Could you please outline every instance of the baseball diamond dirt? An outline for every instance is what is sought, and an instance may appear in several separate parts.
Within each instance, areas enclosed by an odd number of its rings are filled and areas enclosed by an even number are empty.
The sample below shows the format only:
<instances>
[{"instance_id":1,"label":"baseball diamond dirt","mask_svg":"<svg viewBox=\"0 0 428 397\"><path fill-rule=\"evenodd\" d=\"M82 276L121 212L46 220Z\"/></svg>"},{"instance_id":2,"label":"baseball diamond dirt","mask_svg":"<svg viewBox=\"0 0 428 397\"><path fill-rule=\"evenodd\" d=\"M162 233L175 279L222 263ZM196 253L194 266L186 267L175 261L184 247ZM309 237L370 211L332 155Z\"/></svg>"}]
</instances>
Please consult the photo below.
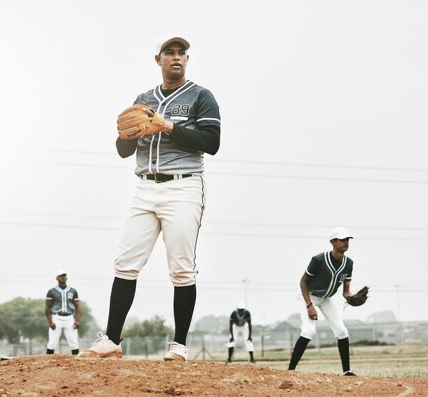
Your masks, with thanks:
<instances>
[{"instance_id":1,"label":"baseball diamond dirt","mask_svg":"<svg viewBox=\"0 0 428 397\"><path fill-rule=\"evenodd\" d=\"M82 359L62 355L34 356L18 358L0 362L0 397L19 396L133 396L262 396L386 396L390 397L425 396L428 385L428 379L356 377L348 377L318 373L302 373L295 371L275 370L263 367L244 365L229 365L199 361L185 363L122 359Z\"/></svg>"}]
</instances>

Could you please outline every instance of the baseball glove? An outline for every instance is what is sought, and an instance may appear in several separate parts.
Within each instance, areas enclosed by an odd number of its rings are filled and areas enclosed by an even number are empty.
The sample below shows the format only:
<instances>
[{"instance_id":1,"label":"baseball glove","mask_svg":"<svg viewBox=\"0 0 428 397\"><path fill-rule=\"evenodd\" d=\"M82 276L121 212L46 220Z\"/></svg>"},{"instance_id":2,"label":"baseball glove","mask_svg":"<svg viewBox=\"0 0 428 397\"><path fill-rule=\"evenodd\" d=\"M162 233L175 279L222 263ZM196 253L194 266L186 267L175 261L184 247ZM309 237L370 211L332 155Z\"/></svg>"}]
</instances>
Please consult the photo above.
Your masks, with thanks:
<instances>
[{"instance_id":1,"label":"baseball glove","mask_svg":"<svg viewBox=\"0 0 428 397\"><path fill-rule=\"evenodd\" d=\"M117 127L120 138L124 140L131 140L140 138L144 136L149 136L154 135L160 132L164 126L165 120L162 115L153 111L150 107L145 104L137 104L128 108L118 116Z\"/></svg>"},{"instance_id":2,"label":"baseball glove","mask_svg":"<svg viewBox=\"0 0 428 397\"><path fill-rule=\"evenodd\" d=\"M347 299L347 303L352 306L359 306L363 305L366 301L368 297L367 295L369 291L369 287L365 286L360 290L356 293L352 295Z\"/></svg>"}]
</instances>

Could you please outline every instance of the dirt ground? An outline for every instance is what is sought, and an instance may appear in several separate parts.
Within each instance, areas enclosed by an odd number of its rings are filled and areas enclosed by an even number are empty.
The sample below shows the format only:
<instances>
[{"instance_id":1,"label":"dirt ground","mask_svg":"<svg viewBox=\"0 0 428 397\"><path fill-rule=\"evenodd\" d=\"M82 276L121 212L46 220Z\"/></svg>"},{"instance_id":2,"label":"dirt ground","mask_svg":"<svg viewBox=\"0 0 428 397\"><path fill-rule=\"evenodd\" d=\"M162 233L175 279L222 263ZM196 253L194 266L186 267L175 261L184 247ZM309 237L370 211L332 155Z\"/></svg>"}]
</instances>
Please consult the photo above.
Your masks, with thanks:
<instances>
[{"instance_id":1,"label":"dirt ground","mask_svg":"<svg viewBox=\"0 0 428 397\"><path fill-rule=\"evenodd\" d=\"M275 370L256 365L230 365L198 361L185 363L122 359L78 359L72 356L55 355L22 357L0 362L0 397L19 396L107 396L111 397L132 396L270 396L393 396L400 397L428 395L428 379L353 377L316 373L300 373L296 371Z\"/></svg>"}]
</instances>

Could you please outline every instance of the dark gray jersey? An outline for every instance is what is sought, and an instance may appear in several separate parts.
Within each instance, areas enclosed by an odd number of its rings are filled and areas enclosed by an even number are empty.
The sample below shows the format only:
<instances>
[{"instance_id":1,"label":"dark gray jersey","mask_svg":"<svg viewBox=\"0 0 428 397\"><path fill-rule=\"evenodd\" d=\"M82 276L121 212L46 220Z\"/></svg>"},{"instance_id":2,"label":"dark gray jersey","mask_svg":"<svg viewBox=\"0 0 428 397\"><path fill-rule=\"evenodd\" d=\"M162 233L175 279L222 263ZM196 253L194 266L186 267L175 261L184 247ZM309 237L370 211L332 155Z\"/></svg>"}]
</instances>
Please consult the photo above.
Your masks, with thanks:
<instances>
[{"instance_id":1,"label":"dark gray jersey","mask_svg":"<svg viewBox=\"0 0 428 397\"><path fill-rule=\"evenodd\" d=\"M244 326L247 322L251 321L251 315L249 311L245 309L242 315L240 315L238 310L234 310L236 311L233 311L230 317L230 321L233 321L233 324L240 327Z\"/></svg>"},{"instance_id":2,"label":"dark gray jersey","mask_svg":"<svg viewBox=\"0 0 428 397\"><path fill-rule=\"evenodd\" d=\"M79 300L77 291L73 288L67 286L65 289L61 289L58 285L48 291L46 298L47 301L52 301L51 311L54 315L59 313L63 314L67 313L74 314L75 310L75 302Z\"/></svg>"},{"instance_id":3,"label":"dark gray jersey","mask_svg":"<svg viewBox=\"0 0 428 397\"><path fill-rule=\"evenodd\" d=\"M221 121L219 107L212 93L206 89L188 80L188 82L165 98L159 86L138 96L134 104L144 103L177 125L191 129L201 128L209 126L220 126ZM203 153L184 146L170 139L168 133L160 133L154 136L138 139L137 154L137 166L135 171L136 175L157 173L168 174L181 174L200 173L204 171Z\"/></svg>"},{"instance_id":4,"label":"dark gray jersey","mask_svg":"<svg viewBox=\"0 0 428 397\"><path fill-rule=\"evenodd\" d=\"M324 298L333 296L337 291L339 287L345 280L350 281L352 277L353 261L345 255L341 261L335 261L330 252L325 252L313 257L306 271L306 275L310 276L308 285L309 287L309 292L315 296Z\"/></svg>"}]
</instances>

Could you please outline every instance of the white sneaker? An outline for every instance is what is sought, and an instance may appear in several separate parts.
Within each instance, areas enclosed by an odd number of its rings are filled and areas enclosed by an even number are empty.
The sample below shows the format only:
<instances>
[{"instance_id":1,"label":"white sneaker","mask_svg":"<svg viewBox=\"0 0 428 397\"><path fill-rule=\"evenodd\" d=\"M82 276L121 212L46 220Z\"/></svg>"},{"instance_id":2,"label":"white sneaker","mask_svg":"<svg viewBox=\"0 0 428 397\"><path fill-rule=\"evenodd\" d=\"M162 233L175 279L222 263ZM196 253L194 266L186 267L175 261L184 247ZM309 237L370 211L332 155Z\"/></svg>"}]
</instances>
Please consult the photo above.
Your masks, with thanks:
<instances>
[{"instance_id":1,"label":"white sneaker","mask_svg":"<svg viewBox=\"0 0 428 397\"><path fill-rule=\"evenodd\" d=\"M107 335L103 335L102 332L98 332L97 335L98 338L95 340L93 346L80 352L76 357L89 358L102 358L113 357L122 358L122 349L121 344L117 345L109 339Z\"/></svg>"},{"instance_id":2,"label":"white sneaker","mask_svg":"<svg viewBox=\"0 0 428 397\"><path fill-rule=\"evenodd\" d=\"M174 341L169 341L168 344L170 345L169 350L165 355L164 360L167 361L176 360L187 361L188 355L188 351L186 346L178 343Z\"/></svg>"}]
</instances>

